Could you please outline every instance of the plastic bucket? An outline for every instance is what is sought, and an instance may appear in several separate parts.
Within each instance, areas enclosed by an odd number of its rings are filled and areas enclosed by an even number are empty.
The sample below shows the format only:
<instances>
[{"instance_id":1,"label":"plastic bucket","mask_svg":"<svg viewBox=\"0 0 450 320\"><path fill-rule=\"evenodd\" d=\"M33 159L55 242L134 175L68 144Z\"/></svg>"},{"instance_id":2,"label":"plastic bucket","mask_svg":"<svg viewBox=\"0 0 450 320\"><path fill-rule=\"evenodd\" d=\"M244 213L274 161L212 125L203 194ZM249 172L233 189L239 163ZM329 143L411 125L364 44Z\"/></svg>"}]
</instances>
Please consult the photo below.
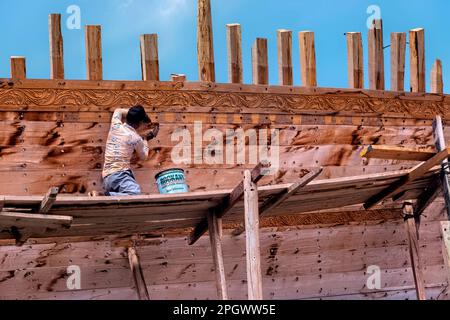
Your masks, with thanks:
<instances>
[{"instance_id":1,"label":"plastic bucket","mask_svg":"<svg viewBox=\"0 0 450 320\"><path fill-rule=\"evenodd\" d=\"M168 194L183 193L190 192L186 183L185 174L184 170L180 169L169 169L158 173L155 177L158 189L161 194Z\"/></svg>"}]
</instances>

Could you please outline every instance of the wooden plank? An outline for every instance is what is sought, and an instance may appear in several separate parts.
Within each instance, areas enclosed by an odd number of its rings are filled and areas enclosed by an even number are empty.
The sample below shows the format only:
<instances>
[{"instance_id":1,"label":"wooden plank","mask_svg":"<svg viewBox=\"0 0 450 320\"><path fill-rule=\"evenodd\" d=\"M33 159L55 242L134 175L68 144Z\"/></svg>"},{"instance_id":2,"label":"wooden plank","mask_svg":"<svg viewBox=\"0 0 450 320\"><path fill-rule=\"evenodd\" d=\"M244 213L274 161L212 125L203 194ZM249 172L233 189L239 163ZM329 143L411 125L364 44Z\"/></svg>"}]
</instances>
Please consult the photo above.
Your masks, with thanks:
<instances>
[{"instance_id":1,"label":"wooden plank","mask_svg":"<svg viewBox=\"0 0 450 320\"><path fill-rule=\"evenodd\" d=\"M43 200L42 201L40 206L39 213L44 214L48 213L55 202L58 194L59 192L59 188L57 187L52 187L47 193Z\"/></svg>"},{"instance_id":2,"label":"wooden plank","mask_svg":"<svg viewBox=\"0 0 450 320\"><path fill-rule=\"evenodd\" d=\"M215 82L215 67L214 58L213 35L211 11L211 7L210 0L198 0L198 18L197 41L198 66L199 70L199 80L207 82Z\"/></svg>"},{"instance_id":3,"label":"wooden plank","mask_svg":"<svg viewBox=\"0 0 450 320\"><path fill-rule=\"evenodd\" d=\"M244 183L245 182L241 181L220 204L215 208L215 212L220 219L229 212L241 199L244 195ZM194 228L189 237L188 240L189 245L193 245L208 229L208 223L207 219L203 219L201 223ZM256 183L263 177L265 173L267 168L271 165L267 163L259 163L251 172L251 176L252 180Z\"/></svg>"},{"instance_id":4,"label":"wooden plank","mask_svg":"<svg viewBox=\"0 0 450 320\"><path fill-rule=\"evenodd\" d=\"M365 202L364 207L368 210L385 199L391 197L397 193L398 193L400 189L409 183L415 181L421 177L431 169L449 157L450 149L445 149L438 153L430 159L428 161L424 162L412 169L408 175L403 177L395 182L387 188L381 192L371 197Z\"/></svg>"},{"instance_id":5,"label":"wooden plank","mask_svg":"<svg viewBox=\"0 0 450 320\"><path fill-rule=\"evenodd\" d=\"M12 56L10 60L11 70L11 78L14 80L22 80L26 79L26 58L21 56Z\"/></svg>"},{"instance_id":6,"label":"wooden plank","mask_svg":"<svg viewBox=\"0 0 450 320\"><path fill-rule=\"evenodd\" d=\"M2 211L0 214L0 226L5 227L29 228L36 227L59 228L69 228L73 220L71 216L50 215L38 214L29 214L25 213L13 212Z\"/></svg>"},{"instance_id":7,"label":"wooden plank","mask_svg":"<svg viewBox=\"0 0 450 320\"><path fill-rule=\"evenodd\" d=\"M425 58L425 31L421 28L409 30L409 37L410 59L410 92L426 92L426 81Z\"/></svg>"},{"instance_id":8,"label":"wooden plank","mask_svg":"<svg viewBox=\"0 0 450 320\"><path fill-rule=\"evenodd\" d=\"M370 89L375 90L385 90L384 63L383 40L383 27L382 20L374 19L371 27L368 32L369 63L369 85Z\"/></svg>"},{"instance_id":9,"label":"wooden plank","mask_svg":"<svg viewBox=\"0 0 450 320\"><path fill-rule=\"evenodd\" d=\"M399 33L395 32L391 34L391 91L404 91L405 67L405 62L406 40L406 33Z\"/></svg>"},{"instance_id":10,"label":"wooden plank","mask_svg":"<svg viewBox=\"0 0 450 320\"><path fill-rule=\"evenodd\" d=\"M247 273L248 295L248 300L263 300L262 278L261 263L260 241L259 236L259 222L258 199L258 195L257 184L253 181L251 172L247 170L244 173L244 195L245 217L246 241L246 253Z\"/></svg>"},{"instance_id":11,"label":"wooden plank","mask_svg":"<svg viewBox=\"0 0 450 320\"><path fill-rule=\"evenodd\" d=\"M5 199L5 197L3 196L1 197L0 198L0 212L2 212L4 207Z\"/></svg>"},{"instance_id":12,"label":"wooden plank","mask_svg":"<svg viewBox=\"0 0 450 320\"><path fill-rule=\"evenodd\" d=\"M308 31L303 31L298 34L299 38L300 50L300 55L301 75L302 85L308 87L317 87L316 64L315 42L314 39L314 32Z\"/></svg>"},{"instance_id":13,"label":"wooden plank","mask_svg":"<svg viewBox=\"0 0 450 320\"><path fill-rule=\"evenodd\" d=\"M87 76L87 80L103 80L103 73L102 50L101 29L101 25L89 25L85 27L86 56Z\"/></svg>"},{"instance_id":14,"label":"wooden plank","mask_svg":"<svg viewBox=\"0 0 450 320\"><path fill-rule=\"evenodd\" d=\"M141 266L138 255L134 247L128 247L128 256L130 268L132 273L135 287L139 300L150 300L150 298L144 276L142 271Z\"/></svg>"},{"instance_id":15,"label":"wooden plank","mask_svg":"<svg viewBox=\"0 0 450 320\"><path fill-rule=\"evenodd\" d=\"M211 210L208 214L208 226L211 248L213 259L215 271L216 278L217 292L218 299L223 300L228 300L228 296L225 271L222 248L221 231L222 227L221 218L217 217L214 210Z\"/></svg>"},{"instance_id":16,"label":"wooden plank","mask_svg":"<svg viewBox=\"0 0 450 320\"><path fill-rule=\"evenodd\" d=\"M259 208L259 214L262 215L267 212L269 212L273 209L277 207L291 196L295 194L299 190L305 186L313 180L323 172L323 168L315 170L310 171L298 181L294 183L278 194L268 198ZM233 236L238 236L246 230L243 225L232 232Z\"/></svg>"},{"instance_id":17,"label":"wooden plank","mask_svg":"<svg viewBox=\"0 0 450 320\"><path fill-rule=\"evenodd\" d=\"M230 83L243 83L243 78L242 55L242 47L241 24L226 24L227 32L227 39L228 61L228 78Z\"/></svg>"},{"instance_id":18,"label":"wooden plank","mask_svg":"<svg viewBox=\"0 0 450 320\"><path fill-rule=\"evenodd\" d=\"M364 71L363 54L362 37L360 32L346 32L347 45L348 67L348 76L349 88L360 89L364 89Z\"/></svg>"},{"instance_id":19,"label":"wooden plank","mask_svg":"<svg viewBox=\"0 0 450 320\"><path fill-rule=\"evenodd\" d=\"M450 172L449 163L448 159L444 159L441 164L442 168L440 179L445 201L446 205L446 209L448 218L450 219L450 180L449 182ZM445 150L446 146L446 141L444 135L443 123L441 116L436 116L433 125L433 135L435 142L436 149L439 151Z\"/></svg>"},{"instance_id":20,"label":"wooden plank","mask_svg":"<svg viewBox=\"0 0 450 320\"><path fill-rule=\"evenodd\" d=\"M141 63L142 77L142 81L160 81L159 68L158 45L158 34L145 34L140 36Z\"/></svg>"},{"instance_id":21,"label":"wooden plank","mask_svg":"<svg viewBox=\"0 0 450 320\"><path fill-rule=\"evenodd\" d=\"M281 30L277 30L277 40L278 60L279 82L280 85L291 86L293 85L292 57L292 31L283 29L279 29Z\"/></svg>"},{"instance_id":22,"label":"wooden plank","mask_svg":"<svg viewBox=\"0 0 450 320\"><path fill-rule=\"evenodd\" d=\"M430 150L430 148L411 148L391 146L375 145L371 145L371 146L364 148L361 153L361 157L369 159L376 159L399 160L425 161L430 159L437 154L434 150Z\"/></svg>"},{"instance_id":23,"label":"wooden plank","mask_svg":"<svg viewBox=\"0 0 450 320\"><path fill-rule=\"evenodd\" d=\"M63 39L61 29L61 14L49 14L49 27L50 49L50 79L64 79L65 74L64 69L64 60Z\"/></svg>"},{"instance_id":24,"label":"wooden plank","mask_svg":"<svg viewBox=\"0 0 450 320\"><path fill-rule=\"evenodd\" d=\"M431 73L431 83L430 87L431 89L431 93L441 94L445 93L443 91L443 80L442 61L438 58L433 65Z\"/></svg>"},{"instance_id":25,"label":"wooden plank","mask_svg":"<svg viewBox=\"0 0 450 320\"><path fill-rule=\"evenodd\" d=\"M419 251L420 246L419 245L418 232L414 217L413 205L410 203L405 203L404 206L403 213L405 217L405 224L406 232L408 240L411 263L417 295L418 300L426 300L425 282L424 281L421 258Z\"/></svg>"}]
</instances>

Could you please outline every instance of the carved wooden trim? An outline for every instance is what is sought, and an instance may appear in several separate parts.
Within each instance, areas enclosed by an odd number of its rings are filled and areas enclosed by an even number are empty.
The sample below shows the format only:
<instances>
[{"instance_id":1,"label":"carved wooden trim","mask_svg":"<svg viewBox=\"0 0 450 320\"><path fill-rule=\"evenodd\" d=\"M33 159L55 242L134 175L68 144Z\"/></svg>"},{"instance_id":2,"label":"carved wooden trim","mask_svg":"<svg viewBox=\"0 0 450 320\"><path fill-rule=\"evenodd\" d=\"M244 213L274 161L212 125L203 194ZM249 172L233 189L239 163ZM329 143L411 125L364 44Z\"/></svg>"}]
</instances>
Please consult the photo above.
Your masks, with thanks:
<instances>
[{"instance_id":1,"label":"carved wooden trim","mask_svg":"<svg viewBox=\"0 0 450 320\"><path fill-rule=\"evenodd\" d=\"M248 109L263 109L275 112L280 112L294 114L306 111L364 114L376 114L380 115L397 114L406 117L432 118L436 115L447 117L449 112L448 99L445 95L433 95L395 94L390 92L376 91L328 89L306 90L294 89L292 93L286 93L286 89L281 87L273 87L269 90L263 86L232 86L222 85L204 88L197 84L190 84L180 88L166 85L155 85L155 89L148 85L145 90L134 82L129 82L127 89L117 89L118 82L98 82L100 89L95 89L91 82L86 82L86 86L80 86L78 81L71 85L63 84L56 84L51 87L46 88L0 83L0 110L26 110L30 108L49 107L58 107L54 110L63 111L65 107L75 107L80 111L110 110L120 106L139 104L149 107L192 107L207 108L211 111L235 108L244 111Z\"/></svg>"}]
</instances>

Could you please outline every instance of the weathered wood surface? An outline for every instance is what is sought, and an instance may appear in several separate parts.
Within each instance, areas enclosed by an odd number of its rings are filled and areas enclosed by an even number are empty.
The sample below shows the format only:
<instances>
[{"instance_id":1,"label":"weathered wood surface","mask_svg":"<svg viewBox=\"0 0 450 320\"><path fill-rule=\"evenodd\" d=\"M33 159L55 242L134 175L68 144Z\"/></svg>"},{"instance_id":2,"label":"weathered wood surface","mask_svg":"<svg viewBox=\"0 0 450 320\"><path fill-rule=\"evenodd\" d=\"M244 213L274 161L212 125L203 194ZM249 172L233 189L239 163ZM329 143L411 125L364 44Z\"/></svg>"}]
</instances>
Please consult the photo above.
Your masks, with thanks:
<instances>
[{"instance_id":1,"label":"weathered wood surface","mask_svg":"<svg viewBox=\"0 0 450 320\"><path fill-rule=\"evenodd\" d=\"M391 33L391 91L404 91L405 75L405 63L406 41L406 33Z\"/></svg>"},{"instance_id":2,"label":"weathered wood surface","mask_svg":"<svg viewBox=\"0 0 450 320\"><path fill-rule=\"evenodd\" d=\"M198 63L199 77L200 81L204 81L215 82L215 72L214 53L212 24L211 7L210 0L198 0L197 27L197 47Z\"/></svg>"},{"instance_id":3,"label":"weathered wood surface","mask_svg":"<svg viewBox=\"0 0 450 320\"><path fill-rule=\"evenodd\" d=\"M228 61L228 78L230 83L243 83L243 76L242 53L242 41L241 28L240 24L227 24L227 39Z\"/></svg>"},{"instance_id":4,"label":"weathered wood surface","mask_svg":"<svg viewBox=\"0 0 450 320\"><path fill-rule=\"evenodd\" d=\"M267 39L263 38L257 38L254 43L252 47L251 55L252 59L252 83L256 85L269 85L269 78L268 55L268 44Z\"/></svg>"},{"instance_id":5,"label":"weathered wood surface","mask_svg":"<svg viewBox=\"0 0 450 320\"><path fill-rule=\"evenodd\" d=\"M261 243L264 296L268 299L308 299L348 297L353 295L363 298L390 298L397 299L414 298L411 293L415 286L409 262L408 245L401 221L373 225L343 226L326 229L295 230L295 228L262 230ZM32 245L20 248L0 246L0 298L7 298L109 298L136 299L136 295L131 293L132 280L129 269L125 246L114 246L111 241ZM216 297L215 279L209 240L203 237L196 246L186 248L184 237L170 238L146 239L139 244L139 255L150 295L166 299L211 299ZM441 292L446 286L446 275L442 272L444 265L440 232L441 226L439 221L431 221L427 218L420 231L421 252L424 263L424 277L429 298L446 298ZM223 242L223 249L226 274L229 279L228 286L231 299L246 299L245 260L242 255L245 250L244 236L233 238L225 231ZM66 287L66 267L73 264L79 265L82 271L82 290L70 292ZM365 287L368 276L365 272L368 265L378 265L381 269L382 289L370 290Z\"/></svg>"},{"instance_id":6,"label":"weathered wood surface","mask_svg":"<svg viewBox=\"0 0 450 320\"><path fill-rule=\"evenodd\" d=\"M360 32L346 32L347 44L348 68L348 82L350 88L359 89L364 89L364 65L363 54L362 37Z\"/></svg>"},{"instance_id":7,"label":"weathered wood surface","mask_svg":"<svg viewBox=\"0 0 450 320\"><path fill-rule=\"evenodd\" d=\"M159 67L158 44L158 38L157 34L144 34L146 35L141 35L140 40L141 59L142 79L145 81L159 81L160 78L159 73Z\"/></svg>"},{"instance_id":8,"label":"weathered wood surface","mask_svg":"<svg viewBox=\"0 0 450 320\"><path fill-rule=\"evenodd\" d=\"M49 28L50 50L50 79L64 79L64 58L63 41L61 29L61 14L49 14Z\"/></svg>"},{"instance_id":9,"label":"weathered wood surface","mask_svg":"<svg viewBox=\"0 0 450 320\"><path fill-rule=\"evenodd\" d=\"M410 88L411 92L426 92L426 77L425 54L425 31L421 28L410 30L409 35L410 61Z\"/></svg>"},{"instance_id":10,"label":"weathered wood surface","mask_svg":"<svg viewBox=\"0 0 450 320\"><path fill-rule=\"evenodd\" d=\"M382 20L374 19L372 23L371 27L368 32L368 48L369 70L369 85L370 89L377 90L385 90L384 60L383 43L383 25Z\"/></svg>"},{"instance_id":11,"label":"weathered wood surface","mask_svg":"<svg viewBox=\"0 0 450 320\"><path fill-rule=\"evenodd\" d=\"M102 50L101 29L101 25L89 25L85 27L86 56L86 64L87 70L86 72L87 76L87 80L103 80L103 65Z\"/></svg>"}]
</instances>

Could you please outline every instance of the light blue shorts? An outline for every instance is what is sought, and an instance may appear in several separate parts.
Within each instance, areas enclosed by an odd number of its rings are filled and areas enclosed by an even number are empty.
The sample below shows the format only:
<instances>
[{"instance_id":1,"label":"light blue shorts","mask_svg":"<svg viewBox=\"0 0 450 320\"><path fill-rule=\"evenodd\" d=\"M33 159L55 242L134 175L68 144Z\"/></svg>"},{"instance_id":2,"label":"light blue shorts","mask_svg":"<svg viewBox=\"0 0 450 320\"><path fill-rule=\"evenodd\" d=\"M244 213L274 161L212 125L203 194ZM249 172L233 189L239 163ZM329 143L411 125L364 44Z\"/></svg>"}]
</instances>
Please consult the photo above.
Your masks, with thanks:
<instances>
[{"instance_id":1,"label":"light blue shorts","mask_svg":"<svg viewBox=\"0 0 450 320\"><path fill-rule=\"evenodd\" d=\"M114 173L104 178L104 187L107 196L117 196L138 195L142 194L141 189L134 176L131 170L123 171Z\"/></svg>"}]
</instances>

